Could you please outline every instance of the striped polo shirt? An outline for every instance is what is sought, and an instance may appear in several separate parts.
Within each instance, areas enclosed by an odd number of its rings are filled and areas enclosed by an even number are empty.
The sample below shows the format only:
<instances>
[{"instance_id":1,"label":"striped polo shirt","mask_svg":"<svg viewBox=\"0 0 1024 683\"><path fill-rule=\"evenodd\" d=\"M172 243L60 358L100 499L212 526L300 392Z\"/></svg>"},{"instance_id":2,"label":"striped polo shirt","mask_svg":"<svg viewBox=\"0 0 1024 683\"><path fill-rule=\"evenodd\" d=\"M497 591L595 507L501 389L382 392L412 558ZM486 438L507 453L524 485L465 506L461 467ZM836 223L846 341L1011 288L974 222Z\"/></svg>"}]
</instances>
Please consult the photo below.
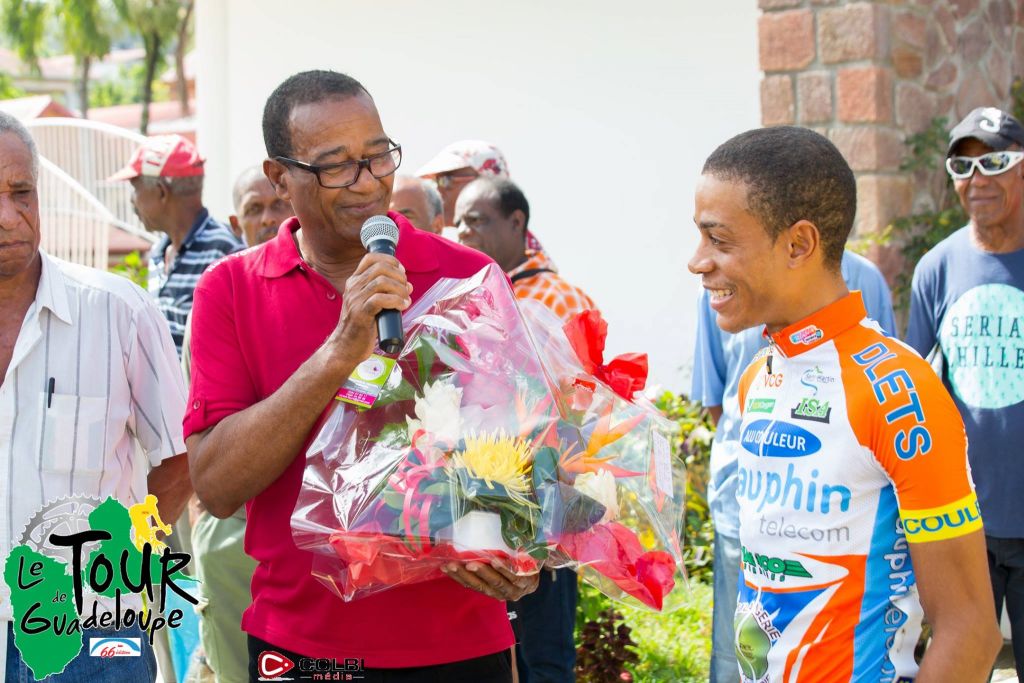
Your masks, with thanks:
<instances>
[{"instance_id":1,"label":"striped polo shirt","mask_svg":"<svg viewBox=\"0 0 1024 683\"><path fill-rule=\"evenodd\" d=\"M148 287L151 294L156 297L158 307L167 321L177 353L180 359L187 318L193 303L193 293L201 275L209 265L226 255L239 250L244 246L228 227L212 218L204 207L197 215L196 219L168 271L165 266L165 255L171 242L167 235L157 243L150 252L148 274Z\"/></svg>"}]
</instances>

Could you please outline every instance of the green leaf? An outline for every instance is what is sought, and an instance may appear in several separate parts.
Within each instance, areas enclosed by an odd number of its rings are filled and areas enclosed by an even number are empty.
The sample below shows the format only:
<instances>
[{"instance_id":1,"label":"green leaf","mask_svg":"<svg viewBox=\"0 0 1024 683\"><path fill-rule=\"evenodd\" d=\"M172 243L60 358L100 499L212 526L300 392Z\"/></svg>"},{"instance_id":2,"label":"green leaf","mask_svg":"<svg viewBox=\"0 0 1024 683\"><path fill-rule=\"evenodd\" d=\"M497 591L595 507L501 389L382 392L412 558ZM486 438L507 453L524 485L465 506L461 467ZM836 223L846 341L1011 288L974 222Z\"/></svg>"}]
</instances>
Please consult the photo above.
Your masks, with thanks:
<instances>
[{"instance_id":1,"label":"green leaf","mask_svg":"<svg viewBox=\"0 0 1024 683\"><path fill-rule=\"evenodd\" d=\"M402 423L389 423L382 429L377 436L369 438L368 441L374 443L396 449L407 447L411 445L408 433L407 425Z\"/></svg>"},{"instance_id":2,"label":"green leaf","mask_svg":"<svg viewBox=\"0 0 1024 683\"><path fill-rule=\"evenodd\" d=\"M429 381L434 363L437 355L432 347L433 341L425 336L419 339L423 343L418 344L414 351L417 364L419 384L421 388L425 387Z\"/></svg>"},{"instance_id":3,"label":"green leaf","mask_svg":"<svg viewBox=\"0 0 1024 683\"><path fill-rule=\"evenodd\" d=\"M543 447L536 452L532 469L532 475L535 489L538 490L546 483L554 483L558 481L558 466L559 454L557 450L551 447Z\"/></svg>"},{"instance_id":4,"label":"green leaf","mask_svg":"<svg viewBox=\"0 0 1024 683\"><path fill-rule=\"evenodd\" d=\"M590 528L599 522L606 512L606 507L596 500L579 492L571 486L560 484L557 489L561 502L561 528L570 533L578 533Z\"/></svg>"}]
</instances>

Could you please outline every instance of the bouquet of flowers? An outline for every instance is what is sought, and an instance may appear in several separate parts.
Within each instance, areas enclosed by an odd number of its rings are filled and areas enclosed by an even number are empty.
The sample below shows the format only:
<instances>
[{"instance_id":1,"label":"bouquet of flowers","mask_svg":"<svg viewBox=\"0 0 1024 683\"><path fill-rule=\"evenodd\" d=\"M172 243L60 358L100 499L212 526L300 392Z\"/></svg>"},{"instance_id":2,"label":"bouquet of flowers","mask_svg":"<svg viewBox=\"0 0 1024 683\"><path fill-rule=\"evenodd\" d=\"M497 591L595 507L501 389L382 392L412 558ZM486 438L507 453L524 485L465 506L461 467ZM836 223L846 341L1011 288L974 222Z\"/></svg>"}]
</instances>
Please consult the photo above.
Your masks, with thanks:
<instances>
[{"instance_id":1,"label":"bouquet of flowers","mask_svg":"<svg viewBox=\"0 0 1024 683\"><path fill-rule=\"evenodd\" d=\"M574 567L581 577L614 599L659 610L678 608L682 592L673 588L685 585L681 545L685 508L685 471L681 462L672 457L671 446L679 427L638 394L647 381L646 354L625 354L605 363L603 358L607 324L595 310L579 314L564 325L547 308L535 302L519 302L548 376L555 382L559 455L557 478L562 484L562 501L594 499L600 502L604 511L598 522L583 526L557 523L558 500L547 503L548 517L555 520L557 544L547 565Z\"/></svg>"},{"instance_id":2,"label":"bouquet of flowers","mask_svg":"<svg viewBox=\"0 0 1024 683\"><path fill-rule=\"evenodd\" d=\"M667 451L673 426L652 408L619 397L605 382L622 368L586 367L558 323L536 310L523 317L505 276L496 266L488 266L470 279L440 281L405 314L406 342L372 407L361 411L339 401L328 415L308 452L304 480L292 521L295 544L314 553L313 573L343 599L350 600L398 585L443 578L440 567L450 561L498 561L515 573L528 574L542 567L573 566L605 592L660 609L681 575L682 478ZM378 366L363 374L381 374Z\"/></svg>"}]
</instances>

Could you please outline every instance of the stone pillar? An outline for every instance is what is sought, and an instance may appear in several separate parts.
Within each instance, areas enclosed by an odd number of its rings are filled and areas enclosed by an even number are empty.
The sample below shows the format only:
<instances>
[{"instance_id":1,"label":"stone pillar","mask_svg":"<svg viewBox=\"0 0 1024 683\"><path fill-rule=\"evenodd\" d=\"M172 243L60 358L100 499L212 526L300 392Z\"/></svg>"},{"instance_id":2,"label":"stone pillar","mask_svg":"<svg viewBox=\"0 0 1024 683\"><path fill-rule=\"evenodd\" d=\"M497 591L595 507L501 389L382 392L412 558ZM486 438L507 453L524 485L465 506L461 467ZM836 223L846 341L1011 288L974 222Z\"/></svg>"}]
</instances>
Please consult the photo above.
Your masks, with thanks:
<instances>
[{"instance_id":1,"label":"stone pillar","mask_svg":"<svg viewBox=\"0 0 1024 683\"><path fill-rule=\"evenodd\" d=\"M854 238L881 231L895 217L935 208L943 187L942 168L911 174L900 170L907 135L924 130L934 116L946 116L950 126L976 106L995 106L1010 110L1010 86L1015 76L1024 76L1024 0L758 0L763 13L759 20L762 123L768 125L792 124L810 127L828 136L844 154L857 176L858 210ZM876 253L888 276L903 266L893 254Z\"/></svg>"}]
</instances>

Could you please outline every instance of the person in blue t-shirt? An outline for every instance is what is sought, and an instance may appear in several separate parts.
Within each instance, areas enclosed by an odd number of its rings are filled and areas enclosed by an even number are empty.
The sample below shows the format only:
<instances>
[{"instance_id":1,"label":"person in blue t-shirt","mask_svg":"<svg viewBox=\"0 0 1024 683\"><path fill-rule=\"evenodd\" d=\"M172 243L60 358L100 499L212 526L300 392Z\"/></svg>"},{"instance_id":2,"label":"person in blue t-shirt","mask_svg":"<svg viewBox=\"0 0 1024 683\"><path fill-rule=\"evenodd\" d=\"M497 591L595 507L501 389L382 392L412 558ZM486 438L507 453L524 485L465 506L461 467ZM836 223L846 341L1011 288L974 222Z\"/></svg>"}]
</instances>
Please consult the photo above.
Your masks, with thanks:
<instances>
[{"instance_id":1,"label":"person in blue t-shirt","mask_svg":"<svg viewBox=\"0 0 1024 683\"><path fill-rule=\"evenodd\" d=\"M1018 677L1024 678L1024 516L1020 512L1020 500L1024 485L1024 459L1019 446L1024 437L1024 163L1024 129L1013 116L992 107L975 109L951 131L946 165L970 222L934 247L919 262L913 274L910 317L906 341L923 356L931 355L962 415L968 437L968 456L983 517L997 616L1005 600L1010 623Z\"/></svg>"},{"instance_id":2,"label":"person in blue t-shirt","mask_svg":"<svg viewBox=\"0 0 1024 683\"><path fill-rule=\"evenodd\" d=\"M739 511L736 496L737 459L741 416L737 396L737 390L740 377L757 352L767 344L760 328L752 328L736 334L725 333L718 327L707 290L702 290L698 304L698 318L691 398L699 401L708 408L718 427L712 446L710 480L708 495L712 521L715 527L711 683L736 683L738 670L735 654L733 632L740 566ZM851 290L861 290L868 315L877 321L888 334L895 334L895 326L890 291L879 269L865 257L846 251L840 264L843 278Z\"/></svg>"}]
</instances>

